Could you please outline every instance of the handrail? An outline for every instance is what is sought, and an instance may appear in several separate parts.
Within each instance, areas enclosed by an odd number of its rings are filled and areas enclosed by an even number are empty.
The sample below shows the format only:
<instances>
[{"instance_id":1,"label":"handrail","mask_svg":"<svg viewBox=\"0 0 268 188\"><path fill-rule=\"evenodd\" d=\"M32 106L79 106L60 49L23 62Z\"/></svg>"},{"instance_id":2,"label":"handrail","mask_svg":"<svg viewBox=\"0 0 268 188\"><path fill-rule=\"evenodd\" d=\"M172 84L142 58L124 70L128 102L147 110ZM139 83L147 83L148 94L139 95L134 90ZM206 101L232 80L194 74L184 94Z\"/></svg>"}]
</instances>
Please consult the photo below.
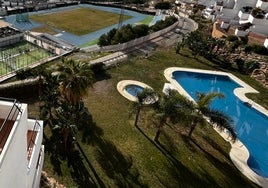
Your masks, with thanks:
<instances>
[{"instance_id":1,"label":"handrail","mask_svg":"<svg viewBox=\"0 0 268 188\"><path fill-rule=\"evenodd\" d=\"M34 146L35 142L33 141L35 141L33 137L35 137L32 135L34 135L32 132L29 143L27 147L27 150L28 152L31 146L32 143ZM37 120L36 120L33 128L32 131L35 131L37 126L40 128L41 126Z\"/></svg>"},{"instance_id":2,"label":"handrail","mask_svg":"<svg viewBox=\"0 0 268 188\"><path fill-rule=\"evenodd\" d=\"M3 134L2 138L0 138L1 139L0 141L0 145L1 143L6 141L5 136L7 133L8 135L7 128L6 130L4 129L7 124L8 121L11 120L15 121L19 113L22 113L22 111L20 107L18 106L17 101L16 99L13 99L0 97L0 100L3 101L9 102L13 102L13 104L8 114L5 118L5 119L2 124L0 128L0 133L5 130L5 132ZM1 154L1 150L0 152Z\"/></svg>"}]
</instances>

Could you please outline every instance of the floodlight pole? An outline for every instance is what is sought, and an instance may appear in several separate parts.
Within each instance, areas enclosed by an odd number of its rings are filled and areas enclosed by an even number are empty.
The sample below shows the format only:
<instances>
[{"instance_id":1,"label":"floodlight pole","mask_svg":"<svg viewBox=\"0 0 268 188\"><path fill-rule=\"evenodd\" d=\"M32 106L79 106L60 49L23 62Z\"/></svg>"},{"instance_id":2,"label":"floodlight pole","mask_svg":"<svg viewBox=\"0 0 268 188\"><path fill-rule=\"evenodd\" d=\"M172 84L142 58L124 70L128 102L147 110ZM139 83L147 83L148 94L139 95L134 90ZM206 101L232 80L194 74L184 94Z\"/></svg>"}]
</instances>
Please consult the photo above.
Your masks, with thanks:
<instances>
[{"instance_id":1,"label":"floodlight pole","mask_svg":"<svg viewBox=\"0 0 268 188\"><path fill-rule=\"evenodd\" d=\"M124 0L123 0L121 6L121 10L119 19L118 28L119 30L121 28L124 20Z\"/></svg>"}]
</instances>

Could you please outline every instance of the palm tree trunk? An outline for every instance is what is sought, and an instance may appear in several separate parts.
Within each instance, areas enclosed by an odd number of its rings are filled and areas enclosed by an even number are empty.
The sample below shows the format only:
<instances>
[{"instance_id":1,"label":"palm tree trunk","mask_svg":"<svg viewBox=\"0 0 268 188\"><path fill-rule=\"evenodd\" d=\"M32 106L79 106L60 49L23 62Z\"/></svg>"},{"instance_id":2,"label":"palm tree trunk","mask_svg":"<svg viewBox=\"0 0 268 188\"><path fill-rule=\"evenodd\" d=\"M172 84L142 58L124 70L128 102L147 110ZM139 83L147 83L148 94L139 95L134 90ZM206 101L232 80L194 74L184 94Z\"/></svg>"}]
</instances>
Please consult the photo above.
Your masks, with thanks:
<instances>
[{"instance_id":1,"label":"palm tree trunk","mask_svg":"<svg viewBox=\"0 0 268 188\"><path fill-rule=\"evenodd\" d=\"M154 141L157 142L158 142L159 137L161 132L161 127L159 127L154 138Z\"/></svg>"},{"instance_id":2,"label":"palm tree trunk","mask_svg":"<svg viewBox=\"0 0 268 188\"><path fill-rule=\"evenodd\" d=\"M155 143L156 141L157 143L160 136L161 131L162 133L162 129L164 125L164 124L166 121L165 120L161 120L160 124L159 125L155 136L154 139Z\"/></svg>"},{"instance_id":3,"label":"palm tree trunk","mask_svg":"<svg viewBox=\"0 0 268 188\"><path fill-rule=\"evenodd\" d=\"M138 122L139 116L141 108L139 107L141 106L138 106L136 115L135 120L134 126L137 127L138 125L137 126Z\"/></svg>"},{"instance_id":4,"label":"palm tree trunk","mask_svg":"<svg viewBox=\"0 0 268 188\"><path fill-rule=\"evenodd\" d=\"M190 130L188 134L188 137L191 137L192 134L195 129L196 125L197 125L196 122L193 121L191 124L191 126Z\"/></svg>"}]
</instances>

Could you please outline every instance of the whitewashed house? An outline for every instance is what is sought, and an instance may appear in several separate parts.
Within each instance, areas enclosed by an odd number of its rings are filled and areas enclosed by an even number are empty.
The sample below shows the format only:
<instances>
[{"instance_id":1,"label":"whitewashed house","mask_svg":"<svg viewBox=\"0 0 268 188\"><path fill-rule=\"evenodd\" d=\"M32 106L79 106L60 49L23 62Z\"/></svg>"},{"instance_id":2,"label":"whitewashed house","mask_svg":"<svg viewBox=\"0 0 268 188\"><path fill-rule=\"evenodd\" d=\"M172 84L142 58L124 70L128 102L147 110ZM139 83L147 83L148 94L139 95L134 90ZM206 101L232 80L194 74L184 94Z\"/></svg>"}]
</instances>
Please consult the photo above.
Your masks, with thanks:
<instances>
[{"instance_id":1,"label":"whitewashed house","mask_svg":"<svg viewBox=\"0 0 268 188\"><path fill-rule=\"evenodd\" d=\"M43 133L43 121L38 120L28 119L27 104L22 104L18 103L15 99L0 98L0 188L35 188L39 187L44 158L44 145L42 145Z\"/></svg>"},{"instance_id":2,"label":"whitewashed house","mask_svg":"<svg viewBox=\"0 0 268 188\"><path fill-rule=\"evenodd\" d=\"M221 28L226 30L231 27L235 27L235 35L242 37L248 36L251 32L268 38L268 0L218 0L213 7L214 11L214 15L213 19L219 21L221 24ZM211 16L207 16L205 17L211 18Z\"/></svg>"}]
</instances>

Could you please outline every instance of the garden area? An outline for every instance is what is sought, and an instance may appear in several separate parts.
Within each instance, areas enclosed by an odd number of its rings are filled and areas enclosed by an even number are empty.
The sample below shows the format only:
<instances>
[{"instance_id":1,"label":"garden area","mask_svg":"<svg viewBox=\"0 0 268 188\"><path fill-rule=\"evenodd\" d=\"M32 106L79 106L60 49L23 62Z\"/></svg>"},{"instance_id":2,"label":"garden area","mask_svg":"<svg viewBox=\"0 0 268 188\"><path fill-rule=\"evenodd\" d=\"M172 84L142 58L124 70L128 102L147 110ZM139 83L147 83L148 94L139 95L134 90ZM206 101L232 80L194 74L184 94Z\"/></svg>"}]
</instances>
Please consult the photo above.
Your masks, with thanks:
<instances>
[{"instance_id":1,"label":"garden area","mask_svg":"<svg viewBox=\"0 0 268 188\"><path fill-rule=\"evenodd\" d=\"M260 92L259 94L251 94L251 98L255 98L254 101L263 104L268 104L267 90L249 76L230 68L222 62L214 63L198 55L193 55L186 49L181 49L178 55L173 48L168 50L159 50L153 55L145 59L134 57L130 58L127 62L116 67L97 74L97 78L91 87L87 89L87 95L83 99L83 104L89 113L78 131L75 131L75 144L71 155L67 155L57 150L54 131L50 126L46 126L44 132L44 142L46 149L45 161L43 170L51 177L55 178L59 183L67 187L258 187L239 172L230 159L229 154L230 144L218 135L211 126L197 126L191 138L187 137L190 127L184 124L169 124L163 127L158 142L154 141L157 128L151 116L153 112L148 108L141 108L140 117L135 127L135 105L120 95L116 88L117 82L128 79L140 81L150 85L158 94L162 93L163 86L166 81L163 75L165 69L172 66L227 71L232 73L252 86ZM29 101L29 97L25 96L29 105L29 118L39 118L39 108L42 104L37 99Z\"/></svg>"}]
</instances>

